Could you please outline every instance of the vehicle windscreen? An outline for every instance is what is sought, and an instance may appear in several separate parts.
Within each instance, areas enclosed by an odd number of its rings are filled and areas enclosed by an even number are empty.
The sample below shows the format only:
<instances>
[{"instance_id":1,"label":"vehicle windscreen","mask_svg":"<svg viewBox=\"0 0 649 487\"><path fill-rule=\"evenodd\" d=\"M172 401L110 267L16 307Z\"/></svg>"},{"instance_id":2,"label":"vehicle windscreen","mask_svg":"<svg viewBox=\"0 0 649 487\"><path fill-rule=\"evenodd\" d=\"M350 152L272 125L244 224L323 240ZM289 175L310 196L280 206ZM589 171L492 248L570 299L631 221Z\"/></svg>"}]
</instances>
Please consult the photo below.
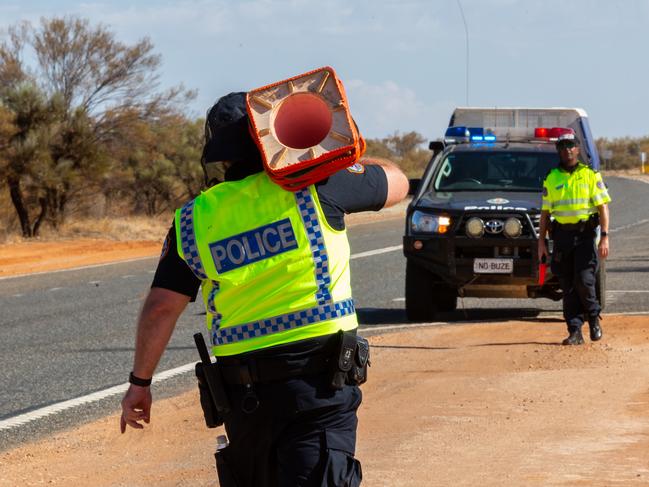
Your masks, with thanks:
<instances>
[{"instance_id":1,"label":"vehicle windscreen","mask_svg":"<svg viewBox=\"0 0 649 487\"><path fill-rule=\"evenodd\" d=\"M458 151L449 153L441 162L432 180L432 186L435 191L453 192L464 191L521 191L538 192L542 190L543 181L549 170L558 165L558 154L551 152L496 151Z\"/></svg>"}]
</instances>

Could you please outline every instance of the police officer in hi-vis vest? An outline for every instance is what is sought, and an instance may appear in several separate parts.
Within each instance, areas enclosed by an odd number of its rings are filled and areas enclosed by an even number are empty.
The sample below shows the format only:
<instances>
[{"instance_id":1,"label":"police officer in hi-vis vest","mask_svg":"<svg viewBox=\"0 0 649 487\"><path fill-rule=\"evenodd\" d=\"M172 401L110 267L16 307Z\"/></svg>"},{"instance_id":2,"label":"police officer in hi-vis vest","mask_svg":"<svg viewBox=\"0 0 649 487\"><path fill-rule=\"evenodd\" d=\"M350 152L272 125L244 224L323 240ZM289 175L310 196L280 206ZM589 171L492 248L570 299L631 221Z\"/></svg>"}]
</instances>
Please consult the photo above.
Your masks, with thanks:
<instances>
[{"instance_id":1,"label":"police officer in hi-vis vest","mask_svg":"<svg viewBox=\"0 0 649 487\"><path fill-rule=\"evenodd\" d=\"M591 341L602 339L602 329L599 321L601 308L596 295L596 273L599 265L598 256L605 260L609 253L609 215L608 204L611 200L600 173L579 161L579 145L574 133L565 133L558 138L556 145L560 160L559 166L551 170L544 181L538 250L539 260L544 262L548 255L545 239L547 231L551 231L553 246L551 269L559 278L563 294L563 312L570 335L563 341L563 345L578 345L584 343L581 330L585 317L588 321ZM597 227L601 228L599 243L597 244ZM555 220L550 224L550 215Z\"/></svg>"},{"instance_id":2,"label":"police officer in hi-vis vest","mask_svg":"<svg viewBox=\"0 0 649 487\"><path fill-rule=\"evenodd\" d=\"M361 479L360 463L354 457L361 381L349 380L344 363L357 352L357 322L350 284L350 251L343 214L384 208L400 202L408 192L408 180L398 167L388 161L363 160L299 191L288 191L274 183L263 169L259 151L250 136L244 93L234 93L220 99L208 114L203 162L210 188L178 210L139 319L131 384L122 402L121 428L143 428L142 421L149 423L151 402L150 380L182 311L200 289L206 307L210 337L226 397L218 397L217 414L224 423L230 445L217 453L217 468L221 486L359 486Z\"/></svg>"}]
</instances>

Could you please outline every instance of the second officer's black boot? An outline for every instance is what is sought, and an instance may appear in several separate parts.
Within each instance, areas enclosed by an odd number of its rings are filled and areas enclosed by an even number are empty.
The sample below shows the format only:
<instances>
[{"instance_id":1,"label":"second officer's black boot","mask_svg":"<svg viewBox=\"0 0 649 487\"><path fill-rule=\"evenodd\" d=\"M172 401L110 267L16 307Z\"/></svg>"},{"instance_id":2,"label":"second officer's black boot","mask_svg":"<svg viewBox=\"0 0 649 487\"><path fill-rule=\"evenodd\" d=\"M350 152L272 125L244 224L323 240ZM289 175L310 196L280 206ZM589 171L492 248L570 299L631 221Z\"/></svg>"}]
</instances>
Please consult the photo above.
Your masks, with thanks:
<instances>
[{"instance_id":1,"label":"second officer's black boot","mask_svg":"<svg viewBox=\"0 0 649 487\"><path fill-rule=\"evenodd\" d=\"M562 345L580 345L584 343L583 337L581 332L581 328L575 327L569 327L569 336L563 340Z\"/></svg>"},{"instance_id":2,"label":"second officer's black boot","mask_svg":"<svg viewBox=\"0 0 649 487\"><path fill-rule=\"evenodd\" d=\"M591 341L599 341L602 337L602 329L599 321L599 317L600 316L596 315L589 318L588 323L589 321L590 337Z\"/></svg>"}]
</instances>

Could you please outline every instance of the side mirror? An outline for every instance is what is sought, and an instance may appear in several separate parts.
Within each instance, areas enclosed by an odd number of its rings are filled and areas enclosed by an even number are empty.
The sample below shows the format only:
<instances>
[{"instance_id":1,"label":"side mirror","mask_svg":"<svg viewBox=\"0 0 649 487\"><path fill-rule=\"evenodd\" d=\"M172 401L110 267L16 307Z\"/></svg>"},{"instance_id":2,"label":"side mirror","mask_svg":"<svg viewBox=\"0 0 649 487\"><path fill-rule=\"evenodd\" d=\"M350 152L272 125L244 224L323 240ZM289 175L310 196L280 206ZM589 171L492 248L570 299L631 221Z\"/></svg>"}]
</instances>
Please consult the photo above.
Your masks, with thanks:
<instances>
[{"instance_id":1,"label":"side mirror","mask_svg":"<svg viewBox=\"0 0 649 487\"><path fill-rule=\"evenodd\" d=\"M414 179L409 179L409 185L408 196L413 196L417 191L421 182L421 178L418 178Z\"/></svg>"},{"instance_id":2,"label":"side mirror","mask_svg":"<svg viewBox=\"0 0 649 487\"><path fill-rule=\"evenodd\" d=\"M429 144L429 148L433 153L433 157L444 150L444 143L441 141L431 141Z\"/></svg>"}]
</instances>

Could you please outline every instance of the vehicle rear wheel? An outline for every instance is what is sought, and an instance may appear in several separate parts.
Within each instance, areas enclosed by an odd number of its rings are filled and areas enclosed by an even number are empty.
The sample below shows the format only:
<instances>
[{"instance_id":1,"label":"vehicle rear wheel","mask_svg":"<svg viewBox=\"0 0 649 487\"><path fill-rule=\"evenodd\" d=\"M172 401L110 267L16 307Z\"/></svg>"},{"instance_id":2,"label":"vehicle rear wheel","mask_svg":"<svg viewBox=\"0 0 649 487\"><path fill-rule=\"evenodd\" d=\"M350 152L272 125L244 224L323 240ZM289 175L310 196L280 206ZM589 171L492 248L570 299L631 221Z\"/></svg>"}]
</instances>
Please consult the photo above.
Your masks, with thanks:
<instances>
[{"instance_id":1,"label":"vehicle rear wheel","mask_svg":"<svg viewBox=\"0 0 649 487\"><path fill-rule=\"evenodd\" d=\"M435 275L408 260L406 268L406 312L408 320L418 322L432 321L438 312L445 312L454 311L457 306L457 291L451 287L439 281Z\"/></svg>"},{"instance_id":2,"label":"vehicle rear wheel","mask_svg":"<svg viewBox=\"0 0 649 487\"><path fill-rule=\"evenodd\" d=\"M606 301L606 269L605 262L602 258L599 263L599 267L596 276L596 285L595 283L596 296L600 304L602 311L605 307Z\"/></svg>"}]
</instances>

